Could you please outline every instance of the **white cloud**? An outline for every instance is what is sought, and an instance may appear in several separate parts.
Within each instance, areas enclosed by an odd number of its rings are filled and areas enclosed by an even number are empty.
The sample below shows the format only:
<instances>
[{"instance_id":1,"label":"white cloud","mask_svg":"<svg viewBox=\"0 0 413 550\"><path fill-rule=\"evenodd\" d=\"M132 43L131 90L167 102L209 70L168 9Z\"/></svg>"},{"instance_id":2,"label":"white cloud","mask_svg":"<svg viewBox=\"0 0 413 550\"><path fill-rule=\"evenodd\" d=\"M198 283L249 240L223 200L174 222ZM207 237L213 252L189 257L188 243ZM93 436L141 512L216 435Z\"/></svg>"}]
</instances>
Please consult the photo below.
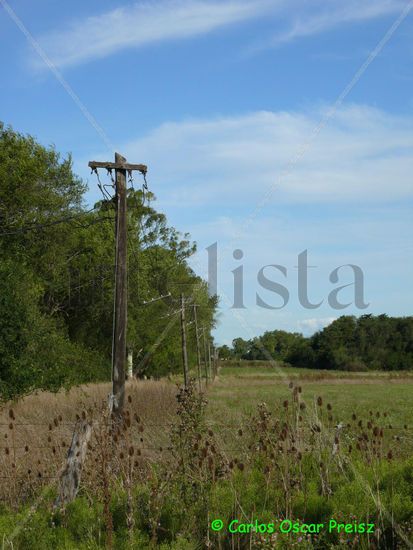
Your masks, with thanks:
<instances>
[{"instance_id":1,"label":"white cloud","mask_svg":"<svg viewBox=\"0 0 413 550\"><path fill-rule=\"evenodd\" d=\"M303 156L296 162L291 162L311 136L323 115L323 109L305 113L293 112L259 112L237 117L163 124L148 135L124 146L123 150L130 159L145 159L150 169L150 177L168 205L186 207L213 204L248 205L250 212L268 192L270 205L275 202L339 202L364 201L381 202L413 197L412 175L413 171L413 121L411 117L401 117L368 107L354 105L341 109L310 145Z\"/></svg>"},{"instance_id":2,"label":"white cloud","mask_svg":"<svg viewBox=\"0 0 413 550\"><path fill-rule=\"evenodd\" d=\"M73 22L68 28L56 30L40 37L39 42L55 64L60 67L79 64L94 59L103 57L123 49L134 47L141 47L147 44L160 41L183 38L204 34L219 28L256 17L276 7L279 2L274 0L162 0L155 2L140 2L95 16Z\"/></svg>"},{"instance_id":3,"label":"white cloud","mask_svg":"<svg viewBox=\"0 0 413 550\"><path fill-rule=\"evenodd\" d=\"M403 8L407 5L407 1L389 0L347 0L344 2L341 0L325 0L312 2L308 2L304 0L298 0L299 9L295 10L295 15L292 15L289 25L287 29L276 34L269 43L263 44L265 46L278 44L292 41L300 38L317 34L324 32L345 24L362 22L401 12Z\"/></svg>"},{"instance_id":4,"label":"white cloud","mask_svg":"<svg viewBox=\"0 0 413 550\"><path fill-rule=\"evenodd\" d=\"M327 0L230 0L159 0L148 2L136 2L104 13L73 21L66 27L47 32L39 38L39 43L56 66L60 67L76 65L100 58L128 48L138 48L153 43L162 41L187 38L208 33L223 27L261 17L271 17L277 30L271 38L263 38L262 43L252 47L251 51L291 41L306 36L315 35L344 24L370 20L400 12L408 0ZM41 60L36 58L32 61L37 68L42 67Z\"/></svg>"},{"instance_id":5,"label":"white cloud","mask_svg":"<svg viewBox=\"0 0 413 550\"><path fill-rule=\"evenodd\" d=\"M330 317L326 318L313 318L301 320L297 322L300 331L301 331L306 335L310 335L319 330L323 329L337 319L337 317Z\"/></svg>"},{"instance_id":6,"label":"white cloud","mask_svg":"<svg viewBox=\"0 0 413 550\"><path fill-rule=\"evenodd\" d=\"M283 169L306 141L324 113L324 109L305 112L257 112L242 116L166 123L139 139L122 145L121 152L132 162L145 162L149 165L148 184L158 197L156 207L167 213L169 221L179 229L188 230L199 245L199 254L190 262L198 274L207 276L207 254L204 248L218 241L218 291L222 298L222 322L216 331L220 338L229 339L249 333L254 335L276 328L298 330L297 320L307 315L299 302L297 290L297 255L308 248L309 264L318 268L309 270L308 296L312 303L324 302L319 309L307 313L328 320L334 315L372 313L407 314L413 304L408 290L412 274L411 249L411 215L408 207L413 196L413 121L411 117L399 117L365 106L354 105L339 109L286 179L280 179ZM344 264L358 264L365 274L365 301L371 303L369 310L358 310L353 306L338 312L329 307L328 294L338 286L329 281L331 270ZM268 304L280 307L280 297L258 286L257 274L261 266L278 263L288 269L287 277L272 272L267 275L289 289L290 300L283 310L268 311L256 306L256 292ZM247 309L234 312L229 308L233 302L233 269L244 264L244 302ZM273 191L267 204L248 225L247 218L269 191ZM355 282L352 273L345 269L340 274L340 285ZM339 296L343 303L355 301L350 287ZM240 247L245 253L242 261L233 260L232 250ZM303 332L317 329L304 319ZM93 158L107 160L105 152Z\"/></svg>"}]
</instances>

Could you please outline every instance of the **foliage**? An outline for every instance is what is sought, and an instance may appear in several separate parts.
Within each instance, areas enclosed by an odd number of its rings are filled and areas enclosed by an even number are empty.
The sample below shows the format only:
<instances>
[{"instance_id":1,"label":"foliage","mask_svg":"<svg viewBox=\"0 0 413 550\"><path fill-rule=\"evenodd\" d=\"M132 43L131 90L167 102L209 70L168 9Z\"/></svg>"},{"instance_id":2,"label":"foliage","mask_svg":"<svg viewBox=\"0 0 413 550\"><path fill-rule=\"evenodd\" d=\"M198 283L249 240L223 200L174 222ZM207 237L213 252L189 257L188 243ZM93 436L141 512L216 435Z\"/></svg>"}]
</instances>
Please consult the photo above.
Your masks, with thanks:
<instances>
[{"instance_id":1,"label":"foliage","mask_svg":"<svg viewBox=\"0 0 413 550\"><path fill-rule=\"evenodd\" d=\"M84 203L85 184L73 173L71 156L62 160L53 147L43 147L33 137L22 135L0 124L0 252L2 259L0 273L0 399L18 395L36 388L52 389L93 380L109 379L113 324L114 250L115 241L114 228L115 207L113 199L105 198L89 210ZM181 363L180 334L178 319L179 297L181 292L194 302L199 304L198 319L210 342L217 299L208 295L206 283L191 270L187 262L196 248L189 238L168 225L165 215L153 209L154 194L130 188L128 192L128 306L128 345L135 353L135 370L148 376L159 376L179 371ZM195 334L190 330L188 336L190 362L195 365ZM167 298L148 304L144 303L169 294Z\"/></svg>"},{"instance_id":2,"label":"foliage","mask_svg":"<svg viewBox=\"0 0 413 550\"><path fill-rule=\"evenodd\" d=\"M378 316L364 315L358 318L351 316L343 316L309 338L297 333L290 333L279 330L266 332L261 336L248 341L238 338L233 341L232 349L220 347L220 357L250 360L267 360L271 359L284 362L296 367L357 371L374 370L384 370L388 371L413 369L413 317L389 317L383 314Z\"/></svg>"}]
</instances>

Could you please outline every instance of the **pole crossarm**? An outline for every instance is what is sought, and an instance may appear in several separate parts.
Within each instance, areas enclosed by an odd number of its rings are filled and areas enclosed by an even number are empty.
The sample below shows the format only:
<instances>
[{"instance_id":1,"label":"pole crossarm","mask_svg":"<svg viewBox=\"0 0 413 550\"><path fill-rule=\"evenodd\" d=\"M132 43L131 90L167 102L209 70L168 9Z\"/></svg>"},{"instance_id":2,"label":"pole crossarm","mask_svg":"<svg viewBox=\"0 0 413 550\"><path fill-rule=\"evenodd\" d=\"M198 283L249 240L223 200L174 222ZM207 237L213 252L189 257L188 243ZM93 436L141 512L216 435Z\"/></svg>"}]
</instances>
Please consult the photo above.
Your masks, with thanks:
<instances>
[{"instance_id":1,"label":"pole crossarm","mask_svg":"<svg viewBox=\"0 0 413 550\"><path fill-rule=\"evenodd\" d=\"M147 174L147 166L143 164L137 164L123 163L111 162L89 161L88 166L93 170L99 168L103 168L109 170L123 170L128 171L137 170L143 174Z\"/></svg>"}]
</instances>

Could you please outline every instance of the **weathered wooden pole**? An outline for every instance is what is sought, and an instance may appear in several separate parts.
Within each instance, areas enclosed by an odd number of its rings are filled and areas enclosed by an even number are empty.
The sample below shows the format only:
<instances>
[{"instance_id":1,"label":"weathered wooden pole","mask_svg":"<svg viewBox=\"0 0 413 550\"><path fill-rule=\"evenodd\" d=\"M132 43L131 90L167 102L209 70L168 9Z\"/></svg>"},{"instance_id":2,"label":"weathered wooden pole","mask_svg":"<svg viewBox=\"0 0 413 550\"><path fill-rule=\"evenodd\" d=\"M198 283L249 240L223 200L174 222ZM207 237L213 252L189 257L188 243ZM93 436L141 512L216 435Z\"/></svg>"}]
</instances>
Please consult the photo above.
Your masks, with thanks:
<instances>
[{"instance_id":1,"label":"weathered wooden pole","mask_svg":"<svg viewBox=\"0 0 413 550\"><path fill-rule=\"evenodd\" d=\"M115 294L114 315L112 380L112 411L115 416L120 416L123 411L125 396L126 345L127 327L127 212L126 189L126 170L119 167L116 170L116 232L115 270ZM127 162L119 153L115 153L115 164L119 166Z\"/></svg>"},{"instance_id":2,"label":"weathered wooden pole","mask_svg":"<svg viewBox=\"0 0 413 550\"><path fill-rule=\"evenodd\" d=\"M206 385L207 387L208 385L209 380L208 369L207 348L205 333L205 327L203 327L202 332L203 336L204 356L205 379Z\"/></svg>"},{"instance_id":3,"label":"weathered wooden pole","mask_svg":"<svg viewBox=\"0 0 413 550\"><path fill-rule=\"evenodd\" d=\"M115 187L116 193L116 207L115 230L116 239L115 262L114 328L112 346L112 393L110 397L109 408L118 420L122 414L125 397L126 341L127 333L127 202L126 173L137 169L145 176L147 172L147 166L140 164L128 164L122 155L115 153L115 162L104 162L90 161L88 165L96 174L99 167L110 171L114 169L116 173ZM70 448L67 457L66 466L61 475L59 494L55 502L55 507L61 507L74 499L78 491L83 464L87 451L88 443L92 435L93 424L85 419L76 423Z\"/></svg>"},{"instance_id":4,"label":"weathered wooden pole","mask_svg":"<svg viewBox=\"0 0 413 550\"><path fill-rule=\"evenodd\" d=\"M199 388L199 392L203 391L202 390L201 373L201 359L200 350L199 335L198 331L197 312L197 306L195 303L193 306L194 314L195 330L196 338L197 360L198 382Z\"/></svg>"},{"instance_id":5,"label":"weathered wooden pole","mask_svg":"<svg viewBox=\"0 0 413 550\"><path fill-rule=\"evenodd\" d=\"M184 384L186 388L188 385L188 369L187 346L186 336L185 313L185 301L184 296L185 295L181 294L181 328L182 350L183 367L184 379Z\"/></svg>"},{"instance_id":6,"label":"weathered wooden pole","mask_svg":"<svg viewBox=\"0 0 413 550\"><path fill-rule=\"evenodd\" d=\"M211 352L211 345L209 341L208 343L208 366L210 378L213 379L212 372Z\"/></svg>"}]
</instances>

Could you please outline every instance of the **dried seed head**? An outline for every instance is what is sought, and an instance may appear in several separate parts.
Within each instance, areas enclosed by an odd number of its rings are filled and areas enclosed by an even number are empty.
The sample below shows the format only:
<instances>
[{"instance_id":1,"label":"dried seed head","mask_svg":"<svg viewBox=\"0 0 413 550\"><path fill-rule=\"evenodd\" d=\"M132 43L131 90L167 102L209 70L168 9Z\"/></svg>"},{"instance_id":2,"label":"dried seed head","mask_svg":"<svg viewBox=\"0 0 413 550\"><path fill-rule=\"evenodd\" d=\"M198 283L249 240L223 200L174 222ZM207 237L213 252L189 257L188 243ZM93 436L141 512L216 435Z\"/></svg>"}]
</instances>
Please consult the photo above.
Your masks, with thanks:
<instances>
[{"instance_id":1,"label":"dried seed head","mask_svg":"<svg viewBox=\"0 0 413 550\"><path fill-rule=\"evenodd\" d=\"M305 403L301 402L303 403L300 403L300 410L305 410L306 406Z\"/></svg>"},{"instance_id":2,"label":"dried seed head","mask_svg":"<svg viewBox=\"0 0 413 550\"><path fill-rule=\"evenodd\" d=\"M238 430L238 434L241 438L243 434L242 429L240 429Z\"/></svg>"},{"instance_id":3,"label":"dried seed head","mask_svg":"<svg viewBox=\"0 0 413 550\"><path fill-rule=\"evenodd\" d=\"M213 431L210 429L208 429L208 434L211 438L213 435Z\"/></svg>"},{"instance_id":4,"label":"dried seed head","mask_svg":"<svg viewBox=\"0 0 413 550\"><path fill-rule=\"evenodd\" d=\"M9 412L9 416L11 420L15 420L15 417L13 409L10 409Z\"/></svg>"},{"instance_id":5,"label":"dried seed head","mask_svg":"<svg viewBox=\"0 0 413 550\"><path fill-rule=\"evenodd\" d=\"M392 450L389 450L387 454L387 457L390 461L393 457L393 455Z\"/></svg>"},{"instance_id":6,"label":"dried seed head","mask_svg":"<svg viewBox=\"0 0 413 550\"><path fill-rule=\"evenodd\" d=\"M321 407L323 403L322 397L320 395L317 399L317 405Z\"/></svg>"},{"instance_id":7,"label":"dried seed head","mask_svg":"<svg viewBox=\"0 0 413 550\"><path fill-rule=\"evenodd\" d=\"M356 414L353 413L352 416L352 420L355 421L357 417L356 418Z\"/></svg>"},{"instance_id":8,"label":"dried seed head","mask_svg":"<svg viewBox=\"0 0 413 550\"><path fill-rule=\"evenodd\" d=\"M128 395L128 402L131 403L132 403L132 399L131 395Z\"/></svg>"},{"instance_id":9,"label":"dried seed head","mask_svg":"<svg viewBox=\"0 0 413 550\"><path fill-rule=\"evenodd\" d=\"M327 405L327 410L331 411L332 410L332 406L329 402Z\"/></svg>"},{"instance_id":10,"label":"dried seed head","mask_svg":"<svg viewBox=\"0 0 413 550\"><path fill-rule=\"evenodd\" d=\"M237 466L240 471L243 471L244 469L244 464L242 463L238 463Z\"/></svg>"},{"instance_id":11,"label":"dried seed head","mask_svg":"<svg viewBox=\"0 0 413 550\"><path fill-rule=\"evenodd\" d=\"M283 406L286 410L288 407L288 402L289 404L288 400L284 400L283 405Z\"/></svg>"},{"instance_id":12,"label":"dried seed head","mask_svg":"<svg viewBox=\"0 0 413 550\"><path fill-rule=\"evenodd\" d=\"M293 382L291 380L289 383L289 387L291 390L294 386Z\"/></svg>"},{"instance_id":13,"label":"dried seed head","mask_svg":"<svg viewBox=\"0 0 413 550\"><path fill-rule=\"evenodd\" d=\"M12 422L11 422L8 427L9 427L9 430L13 430L14 426Z\"/></svg>"}]
</instances>

